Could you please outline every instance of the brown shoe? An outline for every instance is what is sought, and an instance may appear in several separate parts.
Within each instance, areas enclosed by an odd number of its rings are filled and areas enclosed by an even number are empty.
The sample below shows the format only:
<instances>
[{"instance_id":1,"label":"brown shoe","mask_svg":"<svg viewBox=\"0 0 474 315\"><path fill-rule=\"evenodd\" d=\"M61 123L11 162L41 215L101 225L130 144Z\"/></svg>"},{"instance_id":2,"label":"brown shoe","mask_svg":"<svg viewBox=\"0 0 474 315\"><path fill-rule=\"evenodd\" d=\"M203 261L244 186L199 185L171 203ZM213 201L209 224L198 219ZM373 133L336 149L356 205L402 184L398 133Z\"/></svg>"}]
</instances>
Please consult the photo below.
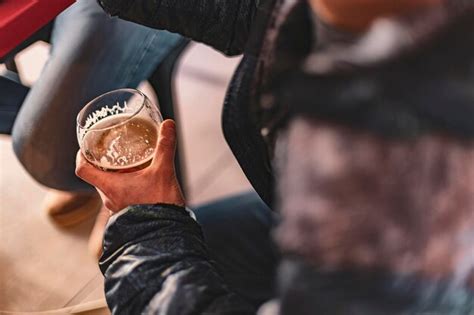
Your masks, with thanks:
<instances>
[{"instance_id":1,"label":"brown shoe","mask_svg":"<svg viewBox=\"0 0 474 315\"><path fill-rule=\"evenodd\" d=\"M78 224L88 219L97 214L103 204L100 197L97 192L89 193L75 193L52 190L47 195L44 202L44 208L46 213L55 224L61 227L70 227Z\"/></svg>"},{"instance_id":2,"label":"brown shoe","mask_svg":"<svg viewBox=\"0 0 474 315\"><path fill-rule=\"evenodd\" d=\"M97 217L89 239L88 247L91 255L98 260L102 254L103 248L103 241L105 229L111 214L109 210L105 207L102 207Z\"/></svg>"}]
</instances>

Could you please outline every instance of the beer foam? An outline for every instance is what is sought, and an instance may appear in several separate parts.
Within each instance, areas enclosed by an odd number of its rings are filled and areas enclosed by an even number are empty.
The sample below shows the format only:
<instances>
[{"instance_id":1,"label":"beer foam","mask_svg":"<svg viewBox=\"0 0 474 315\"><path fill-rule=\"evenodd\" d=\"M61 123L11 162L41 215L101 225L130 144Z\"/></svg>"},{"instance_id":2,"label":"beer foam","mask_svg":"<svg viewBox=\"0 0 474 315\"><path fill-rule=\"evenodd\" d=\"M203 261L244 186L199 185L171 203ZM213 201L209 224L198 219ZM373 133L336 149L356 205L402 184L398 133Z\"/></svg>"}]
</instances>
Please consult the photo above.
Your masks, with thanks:
<instances>
[{"instance_id":1,"label":"beer foam","mask_svg":"<svg viewBox=\"0 0 474 315\"><path fill-rule=\"evenodd\" d=\"M93 112L88 115L84 125L79 128L80 139L83 139L88 130L93 126L103 119L112 116L122 114L129 108L126 100L121 106L119 102L109 108L109 105L104 106L100 109Z\"/></svg>"}]
</instances>

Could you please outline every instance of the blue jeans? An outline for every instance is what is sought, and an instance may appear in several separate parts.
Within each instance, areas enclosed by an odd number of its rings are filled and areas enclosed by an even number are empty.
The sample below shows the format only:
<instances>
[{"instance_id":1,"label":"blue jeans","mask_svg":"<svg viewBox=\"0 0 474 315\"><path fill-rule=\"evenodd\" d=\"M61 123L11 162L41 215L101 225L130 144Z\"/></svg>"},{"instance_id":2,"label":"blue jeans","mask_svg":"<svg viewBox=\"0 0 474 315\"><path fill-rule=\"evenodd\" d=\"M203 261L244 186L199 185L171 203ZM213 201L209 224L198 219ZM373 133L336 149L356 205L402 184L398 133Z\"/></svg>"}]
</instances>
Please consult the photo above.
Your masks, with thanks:
<instances>
[{"instance_id":1,"label":"blue jeans","mask_svg":"<svg viewBox=\"0 0 474 315\"><path fill-rule=\"evenodd\" d=\"M156 30L115 18L111 18L92 0L78 0L74 5L60 15L55 22L52 39L52 47L49 59L39 79L33 87L23 105L14 126L12 135L14 151L20 161L33 178L42 184L55 189L66 191L82 191L93 189L74 175L75 157L78 148L76 133L76 117L81 108L90 100L110 90L127 87L137 87L141 81L146 80L166 56L179 42L180 36L169 32Z\"/></svg>"},{"instance_id":2,"label":"blue jeans","mask_svg":"<svg viewBox=\"0 0 474 315\"><path fill-rule=\"evenodd\" d=\"M276 214L272 211L268 207L255 192L249 192L223 199L194 209L198 222L201 224L205 240L209 248L211 259L215 261L217 269L231 289L253 305L258 306L277 295L274 291L276 270L280 255L271 237L271 231L277 220Z\"/></svg>"}]
</instances>

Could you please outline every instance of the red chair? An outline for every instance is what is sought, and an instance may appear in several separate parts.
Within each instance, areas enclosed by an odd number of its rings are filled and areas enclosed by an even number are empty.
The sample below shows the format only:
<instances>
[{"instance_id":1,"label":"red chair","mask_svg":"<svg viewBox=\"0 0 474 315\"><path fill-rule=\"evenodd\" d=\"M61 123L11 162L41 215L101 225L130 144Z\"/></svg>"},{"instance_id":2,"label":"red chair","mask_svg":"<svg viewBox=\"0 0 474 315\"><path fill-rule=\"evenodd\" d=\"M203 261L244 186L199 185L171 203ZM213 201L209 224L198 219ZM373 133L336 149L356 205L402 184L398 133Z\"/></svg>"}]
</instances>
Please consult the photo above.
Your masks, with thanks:
<instances>
[{"instance_id":1,"label":"red chair","mask_svg":"<svg viewBox=\"0 0 474 315\"><path fill-rule=\"evenodd\" d=\"M74 2L74 0L0 0L0 61L7 59L9 55L15 54L18 50L22 43L55 18L58 14L64 10Z\"/></svg>"}]
</instances>

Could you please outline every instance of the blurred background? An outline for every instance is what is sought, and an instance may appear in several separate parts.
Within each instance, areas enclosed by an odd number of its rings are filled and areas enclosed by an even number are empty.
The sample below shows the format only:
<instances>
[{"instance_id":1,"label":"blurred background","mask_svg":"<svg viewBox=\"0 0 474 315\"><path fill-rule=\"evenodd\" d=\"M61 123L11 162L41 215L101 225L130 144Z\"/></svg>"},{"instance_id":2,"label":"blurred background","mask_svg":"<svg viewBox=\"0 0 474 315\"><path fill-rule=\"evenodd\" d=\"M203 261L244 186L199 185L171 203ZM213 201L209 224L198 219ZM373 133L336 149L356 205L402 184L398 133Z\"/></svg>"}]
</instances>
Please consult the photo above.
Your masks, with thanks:
<instances>
[{"instance_id":1,"label":"blurred background","mask_svg":"<svg viewBox=\"0 0 474 315\"><path fill-rule=\"evenodd\" d=\"M8 311L16 313L45 311L77 305L93 306L95 302L103 299L102 278L95 259L87 251L87 241L94 222L93 218L73 228L63 230L54 226L40 209L47 190L35 182L21 167L14 155L9 136L0 135L0 313ZM220 117L225 91L233 71L238 62L239 58L227 58L207 47L197 44L192 44L187 47L178 64L173 82L179 116L179 127L182 135L181 149L185 172L187 200L192 205L200 204L241 191L248 191L251 187L227 146L222 135ZM17 55L15 59L23 83L30 86L35 83L48 56L49 44L38 42ZM156 102L153 90L146 81L138 88ZM5 65L0 64L0 74L6 72ZM93 314L107 314L107 310L100 310Z\"/></svg>"}]
</instances>

